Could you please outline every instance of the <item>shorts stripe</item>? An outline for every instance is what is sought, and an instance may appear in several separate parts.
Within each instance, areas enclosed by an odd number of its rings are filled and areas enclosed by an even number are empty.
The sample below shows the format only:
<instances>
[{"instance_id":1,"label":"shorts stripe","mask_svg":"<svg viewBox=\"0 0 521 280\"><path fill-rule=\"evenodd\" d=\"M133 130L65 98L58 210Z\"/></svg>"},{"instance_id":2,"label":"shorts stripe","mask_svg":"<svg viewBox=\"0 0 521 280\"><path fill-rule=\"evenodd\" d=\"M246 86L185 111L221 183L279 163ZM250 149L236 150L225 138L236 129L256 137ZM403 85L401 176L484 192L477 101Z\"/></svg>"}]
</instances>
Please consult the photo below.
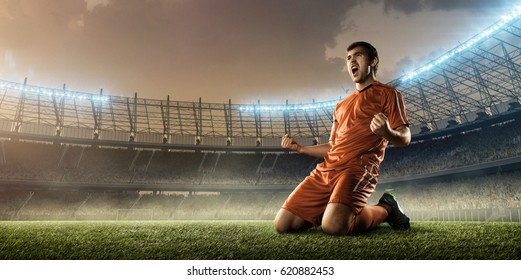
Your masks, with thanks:
<instances>
[{"instance_id":1,"label":"shorts stripe","mask_svg":"<svg viewBox=\"0 0 521 280\"><path fill-rule=\"evenodd\" d=\"M367 187L371 182L372 179L374 179L374 175L373 172L375 165L376 164L372 164L370 171L368 173L367 169L367 166L364 166L365 171L361 178L358 182L356 186L354 187L353 191L356 191L360 185L363 180L364 180L367 174L369 173L370 177L371 178L367 178L367 179L367 183L361 188L363 188Z\"/></svg>"}]
</instances>

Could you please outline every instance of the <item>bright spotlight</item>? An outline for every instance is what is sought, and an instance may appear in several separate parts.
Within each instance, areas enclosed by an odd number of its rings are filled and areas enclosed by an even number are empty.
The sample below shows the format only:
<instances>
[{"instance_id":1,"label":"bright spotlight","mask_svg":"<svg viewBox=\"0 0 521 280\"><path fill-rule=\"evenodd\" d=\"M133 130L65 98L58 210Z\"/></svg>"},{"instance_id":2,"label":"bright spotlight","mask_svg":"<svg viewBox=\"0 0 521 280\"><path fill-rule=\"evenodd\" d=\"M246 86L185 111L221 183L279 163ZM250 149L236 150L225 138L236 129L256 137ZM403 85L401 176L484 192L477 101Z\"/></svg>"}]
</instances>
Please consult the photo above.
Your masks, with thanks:
<instances>
[{"instance_id":1,"label":"bright spotlight","mask_svg":"<svg viewBox=\"0 0 521 280\"><path fill-rule=\"evenodd\" d=\"M501 20L462 44L448 52L434 61L424 66L417 69L417 70L406 73L401 79L401 82L406 82L414 78L419 75L428 71L435 66L437 66L445 62L454 56L472 47L479 42L484 39L489 37L503 27L503 26L512 21L521 15L521 6L517 6L512 12L506 15L501 16Z\"/></svg>"}]
</instances>

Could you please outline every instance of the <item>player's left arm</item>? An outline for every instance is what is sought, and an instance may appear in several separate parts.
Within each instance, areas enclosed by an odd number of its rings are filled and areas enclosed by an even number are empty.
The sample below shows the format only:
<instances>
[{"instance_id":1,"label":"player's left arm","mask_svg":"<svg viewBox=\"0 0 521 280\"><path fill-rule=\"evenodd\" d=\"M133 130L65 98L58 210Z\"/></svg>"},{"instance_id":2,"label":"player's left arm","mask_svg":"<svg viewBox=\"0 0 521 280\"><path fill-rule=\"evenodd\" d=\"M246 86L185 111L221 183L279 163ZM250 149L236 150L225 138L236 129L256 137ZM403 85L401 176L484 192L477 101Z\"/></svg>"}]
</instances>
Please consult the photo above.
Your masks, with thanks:
<instances>
[{"instance_id":1,"label":"player's left arm","mask_svg":"<svg viewBox=\"0 0 521 280\"><path fill-rule=\"evenodd\" d=\"M404 147L410 144L411 138L410 128L406 125L399 126L395 129L391 128L389 121L386 115L382 113L377 113L373 118L371 122L370 127L371 131L376 134L387 140L395 146L398 147Z\"/></svg>"}]
</instances>

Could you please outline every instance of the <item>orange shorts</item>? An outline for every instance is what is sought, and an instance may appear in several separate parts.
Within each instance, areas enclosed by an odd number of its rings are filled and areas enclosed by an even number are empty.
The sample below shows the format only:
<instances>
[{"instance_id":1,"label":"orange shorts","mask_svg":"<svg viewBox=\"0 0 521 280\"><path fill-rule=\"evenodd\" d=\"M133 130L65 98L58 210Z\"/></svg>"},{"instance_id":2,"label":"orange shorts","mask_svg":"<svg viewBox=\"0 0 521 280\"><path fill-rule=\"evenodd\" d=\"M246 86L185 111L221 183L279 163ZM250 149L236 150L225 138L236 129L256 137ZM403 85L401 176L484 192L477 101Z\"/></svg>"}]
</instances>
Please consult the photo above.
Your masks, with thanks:
<instances>
[{"instance_id":1,"label":"orange shorts","mask_svg":"<svg viewBox=\"0 0 521 280\"><path fill-rule=\"evenodd\" d=\"M356 215L367 205L368 199L375 189L378 178L378 168L374 165L368 166L351 166L345 169L326 171L313 170L310 175L305 178L290 195L285 202L282 207L297 216L309 222L314 226L319 226L328 203L340 203L345 205L352 209Z\"/></svg>"}]
</instances>

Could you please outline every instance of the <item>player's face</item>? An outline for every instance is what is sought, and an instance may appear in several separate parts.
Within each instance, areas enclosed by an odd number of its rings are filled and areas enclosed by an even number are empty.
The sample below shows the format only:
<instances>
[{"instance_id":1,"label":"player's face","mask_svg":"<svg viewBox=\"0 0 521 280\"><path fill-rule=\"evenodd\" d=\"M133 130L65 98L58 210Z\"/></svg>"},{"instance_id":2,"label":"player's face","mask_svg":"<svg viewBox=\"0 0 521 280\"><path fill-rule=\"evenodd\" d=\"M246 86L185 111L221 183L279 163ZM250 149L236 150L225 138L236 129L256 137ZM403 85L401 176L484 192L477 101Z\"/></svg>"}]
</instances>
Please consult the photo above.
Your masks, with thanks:
<instances>
[{"instance_id":1,"label":"player's face","mask_svg":"<svg viewBox=\"0 0 521 280\"><path fill-rule=\"evenodd\" d=\"M362 84L366 81L368 77L372 77L371 68L371 64L368 55L363 47L359 46L347 52L346 60L347 64L347 68L352 81L358 84Z\"/></svg>"}]
</instances>

